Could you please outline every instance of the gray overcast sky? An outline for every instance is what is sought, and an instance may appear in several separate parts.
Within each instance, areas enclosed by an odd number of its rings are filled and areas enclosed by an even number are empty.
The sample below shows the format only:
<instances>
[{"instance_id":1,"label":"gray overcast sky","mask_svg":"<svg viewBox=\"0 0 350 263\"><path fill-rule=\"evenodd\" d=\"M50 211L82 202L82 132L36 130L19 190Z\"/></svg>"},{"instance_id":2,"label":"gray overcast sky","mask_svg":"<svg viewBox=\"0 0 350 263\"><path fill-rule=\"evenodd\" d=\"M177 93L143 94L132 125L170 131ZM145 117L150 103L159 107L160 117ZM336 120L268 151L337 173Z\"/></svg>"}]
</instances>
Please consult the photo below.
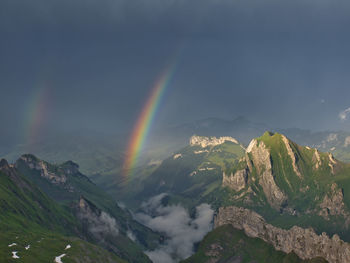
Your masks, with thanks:
<instances>
[{"instance_id":1,"label":"gray overcast sky","mask_svg":"<svg viewBox=\"0 0 350 263\"><path fill-rule=\"evenodd\" d=\"M11 133L24 130L31 126L41 130L62 127L74 129L83 128L110 131L131 129L156 79L173 56L181 48L176 72L160 106L155 125L160 126L209 117L233 118L239 115L280 127L295 127L321 129L349 129L349 121L339 121L338 114L350 106L350 1L329 0L265 0L63 0L1 0L0 5L0 81L1 93L0 118L2 129Z\"/></svg>"}]
</instances>

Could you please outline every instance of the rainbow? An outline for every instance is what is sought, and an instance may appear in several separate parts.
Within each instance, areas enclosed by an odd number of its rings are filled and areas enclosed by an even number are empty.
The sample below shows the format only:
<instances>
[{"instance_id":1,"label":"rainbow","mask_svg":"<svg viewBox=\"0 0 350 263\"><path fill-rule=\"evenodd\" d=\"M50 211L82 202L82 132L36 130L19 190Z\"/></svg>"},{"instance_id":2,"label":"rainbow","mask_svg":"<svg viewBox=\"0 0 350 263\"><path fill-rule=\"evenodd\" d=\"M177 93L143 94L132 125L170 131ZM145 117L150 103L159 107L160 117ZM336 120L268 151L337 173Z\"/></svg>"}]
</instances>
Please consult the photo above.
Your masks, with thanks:
<instances>
[{"instance_id":1,"label":"rainbow","mask_svg":"<svg viewBox=\"0 0 350 263\"><path fill-rule=\"evenodd\" d=\"M149 133L156 114L158 108L165 91L169 84L175 71L175 62L167 68L163 72L157 80L143 108L135 125L127 147L126 157L124 162L123 171L123 177L127 179L132 175L134 169L137 164L141 150L142 150L146 139Z\"/></svg>"},{"instance_id":2,"label":"rainbow","mask_svg":"<svg viewBox=\"0 0 350 263\"><path fill-rule=\"evenodd\" d=\"M44 122L47 116L48 107L50 99L49 93L49 89L47 87L45 82L39 86L33 94L30 100L27 108L25 113L25 120L24 136L25 144L30 148L26 150L30 151L32 146L40 136L40 132Z\"/></svg>"}]
</instances>

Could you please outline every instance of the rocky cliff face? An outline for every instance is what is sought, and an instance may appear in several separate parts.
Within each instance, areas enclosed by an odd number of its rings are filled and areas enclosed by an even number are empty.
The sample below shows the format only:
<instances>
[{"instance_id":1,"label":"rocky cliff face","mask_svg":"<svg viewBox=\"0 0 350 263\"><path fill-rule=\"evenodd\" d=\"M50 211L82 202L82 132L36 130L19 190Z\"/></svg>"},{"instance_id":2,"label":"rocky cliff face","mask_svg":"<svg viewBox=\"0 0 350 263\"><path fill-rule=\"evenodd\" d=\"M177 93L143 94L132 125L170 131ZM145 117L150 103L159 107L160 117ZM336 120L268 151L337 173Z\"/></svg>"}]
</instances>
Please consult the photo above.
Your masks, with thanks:
<instances>
[{"instance_id":1,"label":"rocky cliff face","mask_svg":"<svg viewBox=\"0 0 350 263\"><path fill-rule=\"evenodd\" d=\"M292 214L313 213L320 216L329 221L331 216L344 217L345 226L350 225L350 211L344 200L344 189L340 188L337 179L338 174L350 174L350 167L336 160L332 154L319 152L318 150L300 146L291 141L283 135L266 132L263 136L252 140L246 150L245 157L240 160L229 169L223 173L222 182L222 186L230 188L234 190L232 199L235 200L239 199L247 204L252 198L252 194L260 198L258 206L267 204L279 212ZM257 201L255 197L255 205Z\"/></svg>"},{"instance_id":2,"label":"rocky cliff face","mask_svg":"<svg viewBox=\"0 0 350 263\"><path fill-rule=\"evenodd\" d=\"M331 263L346 263L350 262L350 244L347 243L341 240L338 235L335 235L331 238L324 233L318 236L312 228L305 229L297 226L295 226L288 230L281 229L268 224L260 215L248 209L232 206L224 208L220 208L214 222L215 228L227 224L231 224L234 228L242 230L250 237L260 238L266 242L273 245L276 250L280 250L286 253L293 252L303 259L311 259L317 257L323 257Z\"/></svg>"},{"instance_id":3,"label":"rocky cliff face","mask_svg":"<svg viewBox=\"0 0 350 263\"><path fill-rule=\"evenodd\" d=\"M343 190L335 183L333 183L330 190L324 197L319 207L321 208L321 209L318 214L327 220L330 220L330 216L342 216L346 219L345 224L347 228L350 222L350 213L348 212L344 203L344 197Z\"/></svg>"},{"instance_id":4,"label":"rocky cliff face","mask_svg":"<svg viewBox=\"0 0 350 263\"><path fill-rule=\"evenodd\" d=\"M105 212L100 210L93 204L87 200L83 197L81 197L78 203L74 206L75 210L77 216L89 232L94 236L99 239L103 238L103 237L108 235L117 236L119 232L117 225L116 220L109 215Z\"/></svg>"},{"instance_id":5,"label":"rocky cliff face","mask_svg":"<svg viewBox=\"0 0 350 263\"><path fill-rule=\"evenodd\" d=\"M264 142L259 142L254 138L249 145L246 151L246 156L243 160L243 162L246 162L246 167L229 176L223 175L223 186L227 186L237 191L244 189L246 187L248 179L252 181L256 179L250 176L254 169L256 169L256 171L259 175L257 179L259 184L262 188L268 202L271 206L277 209L287 200L286 196L280 188L276 184L274 176L272 172L272 162L270 152L266 146Z\"/></svg>"},{"instance_id":6,"label":"rocky cliff face","mask_svg":"<svg viewBox=\"0 0 350 263\"><path fill-rule=\"evenodd\" d=\"M40 172L40 176L45 178L55 184L64 184L67 180L67 178L64 173L54 172L50 170L48 164L45 162L41 160L30 154L25 154L27 155L22 155L19 160L25 163L30 169L39 171Z\"/></svg>"},{"instance_id":7,"label":"rocky cliff face","mask_svg":"<svg viewBox=\"0 0 350 263\"><path fill-rule=\"evenodd\" d=\"M83 197L81 197L78 202L72 205L73 210L76 216L82 224L84 234L90 239L96 242L109 250L114 252L118 254L120 253L120 248L118 248L116 244L118 244L117 239L119 236L119 228L117 223L115 219L105 212L99 209L92 203Z\"/></svg>"},{"instance_id":8,"label":"rocky cliff face","mask_svg":"<svg viewBox=\"0 0 350 263\"><path fill-rule=\"evenodd\" d=\"M7 160L3 159L1 159L0 164L0 171L2 172L12 180L18 187L22 189L26 189L31 191L33 189L31 185L20 177L17 170L15 169L13 165L8 163Z\"/></svg>"},{"instance_id":9,"label":"rocky cliff face","mask_svg":"<svg viewBox=\"0 0 350 263\"><path fill-rule=\"evenodd\" d=\"M190 138L190 145L193 146L200 146L203 148L210 146L214 146L222 144L226 142L226 141L236 143L234 144L239 144L237 140L234 138L226 136L227 137L222 137L216 138L218 137L213 137L195 136L195 135Z\"/></svg>"},{"instance_id":10,"label":"rocky cliff face","mask_svg":"<svg viewBox=\"0 0 350 263\"><path fill-rule=\"evenodd\" d=\"M291 144L290 146L290 142L283 134L282 136L282 140L287 150L287 152L290 158L291 158L292 164L293 169L296 175L300 178L302 178L302 176L300 172L298 167L297 166L297 156L292 149Z\"/></svg>"},{"instance_id":11,"label":"rocky cliff face","mask_svg":"<svg viewBox=\"0 0 350 263\"><path fill-rule=\"evenodd\" d=\"M286 201L287 197L283 192L277 185L274 177L272 173L272 168L271 155L264 142L259 142L259 145L256 140L253 140L249 146L247 150L251 157L247 155L246 160L248 169L252 171L252 165L256 168L258 174L260 174L259 183L261 186L269 203L273 207L278 208Z\"/></svg>"},{"instance_id":12,"label":"rocky cliff face","mask_svg":"<svg viewBox=\"0 0 350 263\"><path fill-rule=\"evenodd\" d=\"M74 185L71 180L73 177L78 178L83 180L81 181L88 181L92 183L89 178L79 172L79 165L72 161L68 161L64 163L58 165L49 163L45 161L41 160L35 156L31 154L25 154L20 157L15 163L14 165L18 170L23 172L32 174L34 176L39 176L44 179L50 182L52 185L60 187L66 190L71 193L77 192Z\"/></svg>"},{"instance_id":13,"label":"rocky cliff face","mask_svg":"<svg viewBox=\"0 0 350 263\"><path fill-rule=\"evenodd\" d=\"M248 169L244 169L237 171L234 175L232 172L230 175L226 176L225 172L223 172L223 180L222 182L223 186L228 186L238 192L239 191L245 188L247 184L248 174Z\"/></svg>"}]
</instances>

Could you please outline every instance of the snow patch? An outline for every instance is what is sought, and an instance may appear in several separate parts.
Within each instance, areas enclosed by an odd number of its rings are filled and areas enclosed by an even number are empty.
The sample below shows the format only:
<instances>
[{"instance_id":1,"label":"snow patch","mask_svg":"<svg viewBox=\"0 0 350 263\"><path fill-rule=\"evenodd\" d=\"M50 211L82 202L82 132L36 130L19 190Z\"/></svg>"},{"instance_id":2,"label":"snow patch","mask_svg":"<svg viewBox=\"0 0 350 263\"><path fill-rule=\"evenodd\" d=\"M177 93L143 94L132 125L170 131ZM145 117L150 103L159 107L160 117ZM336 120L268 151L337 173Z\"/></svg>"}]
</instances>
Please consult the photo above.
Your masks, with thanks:
<instances>
[{"instance_id":1,"label":"snow patch","mask_svg":"<svg viewBox=\"0 0 350 263\"><path fill-rule=\"evenodd\" d=\"M174 160L180 158L182 158L182 154L180 153L176 154L173 156L173 158Z\"/></svg>"},{"instance_id":2,"label":"snow patch","mask_svg":"<svg viewBox=\"0 0 350 263\"><path fill-rule=\"evenodd\" d=\"M9 244L8 247L16 246L18 244L15 243L11 243L13 244Z\"/></svg>"},{"instance_id":3,"label":"snow patch","mask_svg":"<svg viewBox=\"0 0 350 263\"><path fill-rule=\"evenodd\" d=\"M72 245L68 244L65 249L66 250L71 248L71 246Z\"/></svg>"},{"instance_id":4,"label":"snow patch","mask_svg":"<svg viewBox=\"0 0 350 263\"><path fill-rule=\"evenodd\" d=\"M59 263L63 263L61 259L67 254L62 254L62 255L55 257L55 258L54 262Z\"/></svg>"},{"instance_id":5,"label":"snow patch","mask_svg":"<svg viewBox=\"0 0 350 263\"><path fill-rule=\"evenodd\" d=\"M210 151L206 150L197 150L199 151L194 151L194 155L195 154L208 153Z\"/></svg>"},{"instance_id":6,"label":"snow patch","mask_svg":"<svg viewBox=\"0 0 350 263\"><path fill-rule=\"evenodd\" d=\"M12 254L12 258L16 259L20 258L17 254L18 252L17 251L13 251Z\"/></svg>"},{"instance_id":7,"label":"snow patch","mask_svg":"<svg viewBox=\"0 0 350 263\"><path fill-rule=\"evenodd\" d=\"M197 170L202 171L207 171L205 170L210 171L216 169L212 167L206 167L204 168L200 168Z\"/></svg>"},{"instance_id":8,"label":"snow patch","mask_svg":"<svg viewBox=\"0 0 350 263\"><path fill-rule=\"evenodd\" d=\"M27 245L25 248L27 251L30 247L30 245Z\"/></svg>"},{"instance_id":9,"label":"snow patch","mask_svg":"<svg viewBox=\"0 0 350 263\"><path fill-rule=\"evenodd\" d=\"M191 177L197 174L197 171L194 171L190 173L189 176Z\"/></svg>"}]
</instances>

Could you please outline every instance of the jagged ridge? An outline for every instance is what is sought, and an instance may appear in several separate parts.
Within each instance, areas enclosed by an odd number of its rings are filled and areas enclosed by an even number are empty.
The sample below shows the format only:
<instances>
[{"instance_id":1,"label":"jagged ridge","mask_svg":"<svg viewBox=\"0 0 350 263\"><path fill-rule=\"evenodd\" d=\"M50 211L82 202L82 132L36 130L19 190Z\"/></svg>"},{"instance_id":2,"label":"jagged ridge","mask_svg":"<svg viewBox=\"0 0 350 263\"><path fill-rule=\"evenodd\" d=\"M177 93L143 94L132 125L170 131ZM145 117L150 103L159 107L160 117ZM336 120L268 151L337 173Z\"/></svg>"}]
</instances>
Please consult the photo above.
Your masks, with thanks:
<instances>
[{"instance_id":1,"label":"jagged ridge","mask_svg":"<svg viewBox=\"0 0 350 263\"><path fill-rule=\"evenodd\" d=\"M350 244L343 241L336 234L331 238L324 233L318 236L312 228L306 229L296 226L295 226L288 230L275 227L265 221L263 217L256 213L247 209L231 206L230 207L220 208L218 214L215 219L215 227L230 224L237 229L243 230L249 237L260 238L266 242L273 245L276 250L280 250L286 253L295 252L301 259L310 259L320 257L327 259L331 263L345 263L350 262Z\"/></svg>"}]
</instances>

